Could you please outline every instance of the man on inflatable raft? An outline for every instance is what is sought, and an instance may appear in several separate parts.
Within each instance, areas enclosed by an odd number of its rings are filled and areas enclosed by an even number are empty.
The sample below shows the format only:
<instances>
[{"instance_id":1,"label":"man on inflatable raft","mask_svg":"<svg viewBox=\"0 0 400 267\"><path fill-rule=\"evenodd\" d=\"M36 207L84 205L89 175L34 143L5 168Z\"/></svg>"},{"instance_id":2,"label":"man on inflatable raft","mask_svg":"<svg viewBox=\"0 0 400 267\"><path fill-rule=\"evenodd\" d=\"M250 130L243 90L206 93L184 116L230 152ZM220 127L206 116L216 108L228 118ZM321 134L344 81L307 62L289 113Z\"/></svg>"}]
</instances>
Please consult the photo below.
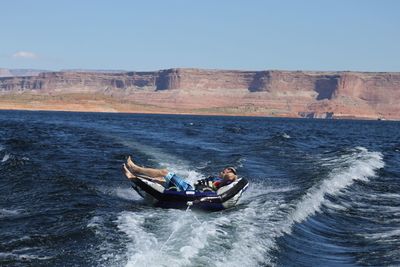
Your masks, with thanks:
<instances>
[{"instance_id":1,"label":"man on inflatable raft","mask_svg":"<svg viewBox=\"0 0 400 267\"><path fill-rule=\"evenodd\" d=\"M208 210L221 210L235 206L243 192L247 189L248 181L243 178L238 178L236 169L232 167L227 167L223 169L217 177L211 177L199 180L195 183L194 188L182 178L166 169L158 169L141 167L135 164L129 156L127 161L123 166L123 171L125 175L132 183L132 187L145 199L160 207L173 208L186 208L191 205L194 208Z\"/></svg>"}]
</instances>

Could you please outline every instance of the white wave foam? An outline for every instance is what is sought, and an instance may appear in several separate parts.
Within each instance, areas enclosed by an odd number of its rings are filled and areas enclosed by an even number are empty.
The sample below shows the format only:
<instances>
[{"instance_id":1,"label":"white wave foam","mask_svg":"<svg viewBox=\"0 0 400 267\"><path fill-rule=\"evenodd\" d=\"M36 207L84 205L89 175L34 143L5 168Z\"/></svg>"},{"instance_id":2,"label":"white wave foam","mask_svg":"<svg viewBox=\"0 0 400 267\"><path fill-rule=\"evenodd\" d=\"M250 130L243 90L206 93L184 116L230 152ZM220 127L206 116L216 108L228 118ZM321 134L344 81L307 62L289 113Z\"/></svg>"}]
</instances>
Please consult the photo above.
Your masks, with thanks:
<instances>
[{"instance_id":1,"label":"white wave foam","mask_svg":"<svg viewBox=\"0 0 400 267\"><path fill-rule=\"evenodd\" d=\"M279 194L291 192L296 189L294 186L292 186L272 187L271 185L266 185L265 183L255 182L250 182L245 194L242 195L241 200L253 200L259 197L265 196L270 194L274 194L281 193Z\"/></svg>"},{"instance_id":2,"label":"white wave foam","mask_svg":"<svg viewBox=\"0 0 400 267\"><path fill-rule=\"evenodd\" d=\"M3 157L2 161L0 162L4 162L3 163L7 161L10 157L10 154L6 153Z\"/></svg>"},{"instance_id":3,"label":"white wave foam","mask_svg":"<svg viewBox=\"0 0 400 267\"><path fill-rule=\"evenodd\" d=\"M274 265L273 254L270 253L277 246L276 239L285 234L290 234L292 228L295 223L301 222L320 211L321 205L325 205L338 209L342 207L332 203L324 197L328 194L335 195L342 193L342 190L348 187L356 180L362 180L366 181L375 175L375 171L384 166L381 154L376 152L369 152L364 149L359 149L354 154L349 156L344 160L337 161L337 168L324 180L307 191L303 198L302 197L290 212L290 206L284 201L284 193L292 190L295 188L280 188L276 189L266 188L263 195L262 189L249 187L249 191L247 192L252 200L245 209L237 213L230 214L228 218L230 221L227 225L235 226L236 232L236 238L232 243L232 247L226 252L226 256L216 262L215 266L245 266ZM264 197L273 195L266 199Z\"/></svg>"},{"instance_id":4,"label":"white wave foam","mask_svg":"<svg viewBox=\"0 0 400 267\"><path fill-rule=\"evenodd\" d=\"M290 234L293 225L303 221L321 210L323 204L337 209L341 208L326 199L327 194L332 196L340 194L357 180L369 181L368 179L375 176L375 171L384 166L382 153L370 152L366 149L361 147L356 149L354 153L325 161L336 167L323 181L309 189L303 197L292 208L285 202L284 194L291 191L295 188L273 188L262 185L258 187L251 185L241 200L247 203L236 210L224 212L223 216L219 213L201 216L201 223L186 214L182 215L182 211L161 210L153 211L143 211L139 213L125 212L119 214L117 222L118 227L128 238L126 245L128 260L126 266L184 266L188 265L209 266L244 266L273 265L273 255L271 251L277 246L276 239L285 234ZM141 151L153 157L155 161L191 181L199 179L202 175L194 170L184 161L155 149L141 146ZM217 250L219 257L214 257Z\"/></svg>"},{"instance_id":5,"label":"white wave foam","mask_svg":"<svg viewBox=\"0 0 400 267\"><path fill-rule=\"evenodd\" d=\"M241 168L243 167L243 163L247 161L248 160L244 157L242 157L238 159L236 164L237 165L233 167L237 168Z\"/></svg>"},{"instance_id":6,"label":"white wave foam","mask_svg":"<svg viewBox=\"0 0 400 267\"><path fill-rule=\"evenodd\" d=\"M223 213L201 213L185 212L177 210L153 209L136 213L132 212L123 212L119 214L117 222L118 228L127 236L129 241L125 242L128 258L126 266L240 266L255 266L266 263L271 264L272 256L268 253L275 245L275 238L281 234L278 230L281 222L285 221L286 213L281 209L287 209L284 198L284 193L290 192L293 188L279 188L251 186L246 192L245 206L236 210L227 211Z\"/></svg>"},{"instance_id":7,"label":"white wave foam","mask_svg":"<svg viewBox=\"0 0 400 267\"><path fill-rule=\"evenodd\" d=\"M143 261L147 259L147 255L152 256L148 253L159 244L157 240L152 233L147 233L142 226L145 221L145 217L141 214L135 214L128 212L122 212L118 217L118 228L122 231L128 236L129 240L127 244L127 249L128 261L126 266L135 266L136 262Z\"/></svg>"},{"instance_id":8,"label":"white wave foam","mask_svg":"<svg viewBox=\"0 0 400 267\"><path fill-rule=\"evenodd\" d=\"M5 259L20 260L24 261L35 260L48 260L52 258L51 256L46 256L27 254L21 254L5 252L0 252L0 259Z\"/></svg>"},{"instance_id":9,"label":"white wave foam","mask_svg":"<svg viewBox=\"0 0 400 267\"><path fill-rule=\"evenodd\" d=\"M187 240L187 244L183 246L179 250L183 258L182 263L186 264L185 265L190 263L190 259L197 255L201 249L205 248L208 244L208 239L213 236L217 235L216 228L212 225L208 224L206 221L202 223L198 223L195 227L191 226L191 234L189 240Z\"/></svg>"},{"instance_id":10,"label":"white wave foam","mask_svg":"<svg viewBox=\"0 0 400 267\"><path fill-rule=\"evenodd\" d=\"M210 165L211 163L211 161L207 160L208 161L199 162L197 166L197 169L204 169Z\"/></svg>"},{"instance_id":11,"label":"white wave foam","mask_svg":"<svg viewBox=\"0 0 400 267\"><path fill-rule=\"evenodd\" d=\"M102 217L98 216L95 216L91 219L90 219L87 225L87 227L92 228L97 228L101 227L104 223L104 219Z\"/></svg>"},{"instance_id":12,"label":"white wave foam","mask_svg":"<svg viewBox=\"0 0 400 267\"><path fill-rule=\"evenodd\" d=\"M340 204L341 205L333 203L330 201L325 199L323 204L327 207L332 210L343 211L348 210L348 209L350 205Z\"/></svg>"},{"instance_id":13,"label":"white wave foam","mask_svg":"<svg viewBox=\"0 0 400 267\"><path fill-rule=\"evenodd\" d=\"M353 201L352 204L357 207L357 210L364 212L374 212L393 213L400 213L400 206L387 205L383 204L374 204L361 202L357 201ZM383 197L382 200L384 200Z\"/></svg>"},{"instance_id":14,"label":"white wave foam","mask_svg":"<svg viewBox=\"0 0 400 267\"><path fill-rule=\"evenodd\" d=\"M133 189L129 188L117 188L112 191L116 196L117 196L123 199L130 200L140 200L142 199Z\"/></svg>"},{"instance_id":15,"label":"white wave foam","mask_svg":"<svg viewBox=\"0 0 400 267\"><path fill-rule=\"evenodd\" d=\"M276 245L274 240L277 235L276 230L280 220L275 221L273 220L279 218L279 210L283 200L263 202L252 202L243 210L231 214L226 218L221 217L221 221L225 223L219 223L220 227L227 229L234 227L236 232L230 234L224 241L232 244L230 248L223 252L221 257L215 259L215 266L229 266L238 267L247 266L272 265L272 256L267 253ZM218 223L218 219L214 223Z\"/></svg>"},{"instance_id":16,"label":"white wave foam","mask_svg":"<svg viewBox=\"0 0 400 267\"><path fill-rule=\"evenodd\" d=\"M13 210L1 208L0 211L0 218L6 217L10 217L18 215L21 213L21 210Z\"/></svg>"},{"instance_id":17,"label":"white wave foam","mask_svg":"<svg viewBox=\"0 0 400 267\"><path fill-rule=\"evenodd\" d=\"M373 199L378 199L380 200L385 199L392 199L396 200L400 199L400 194L394 193L380 193L382 194L369 195L369 197Z\"/></svg>"},{"instance_id":18,"label":"white wave foam","mask_svg":"<svg viewBox=\"0 0 400 267\"><path fill-rule=\"evenodd\" d=\"M142 200L142 198L131 188L127 187L123 188L119 187L114 188L110 187L102 186L97 188L99 189L98 190L105 194L109 195L123 199L128 200L134 200L132 201Z\"/></svg>"},{"instance_id":19,"label":"white wave foam","mask_svg":"<svg viewBox=\"0 0 400 267\"><path fill-rule=\"evenodd\" d=\"M91 249L96 256L92 259L96 262L95 266L121 266L121 263L124 259L124 254L121 255L120 251L121 247L119 243L114 242L115 233L116 229L108 227L112 224L115 219L115 213L109 212L101 215L99 214L95 215L88 221L87 226L90 230L94 232L100 242L91 248Z\"/></svg>"},{"instance_id":20,"label":"white wave foam","mask_svg":"<svg viewBox=\"0 0 400 267\"><path fill-rule=\"evenodd\" d=\"M138 213L128 212L123 212L119 214L117 222L118 227L128 238L126 245L126 254L128 258L126 266L239 266L256 266L262 263L271 263L268 251L275 246L274 238L278 235L276 231L279 222L284 220L285 213L279 211L284 203L284 199L267 200L260 198L249 203L244 209L234 210L223 214L219 213L202 213L196 214L190 211L186 212L177 210L154 209ZM264 197L269 195L265 193Z\"/></svg>"},{"instance_id":21,"label":"white wave foam","mask_svg":"<svg viewBox=\"0 0 400 267\"><path fill-rule=\"evenodd\" d=\"M17 238L11 239L4 243L4 244L9 245L11 245L16 242L26 241L31 240L31 237L27 235L24 235L24 236Z\"/></svg>"},{"instance_id":22,"label":"white wave foam","mask_svg":"<svg viewBox=\"0 0 400 267\"><path fill-rule=\"evenodd\" d=\"M400 229L392 229L384 232L382 232L371 234L365 235L366 238L373 240L382 241L395 240L399 240L400 236Z\"/></svg>"},{"instance_id":23,"label":"white wave foam","mask_svg":"<svg viewBox=\"0 0 400 267\"><path fill-rule=\"evenodd\" d=\"M328 178L324 180L319 184L311 188L307 192L296 206L295 210L291 214L289 219L291 222L282 230L286 233L290 233L292 225L296 222L301 222L318 212L319 212L322 205L326 201L325 196L329 194L331 196L339 194L344 189L354 183L354 181L359 180L368 181L368 179L375 176L375 171L383 167L384 165L382 153L376 152L368 152L368 150L364 148L357 148L358 152L353 153L351 157L346 157L348 160L348 167L342 168L338 168L331 173Z\"/></svg>"},{"instance_id":24,"label":"white wave foam","mask_svg":"<svg viewBox=\"0 0 400 267\"><path fill-rule=\"evenodd\" d=\"M206 223L202 223L194 218L192 213L176 210L161 210L151 211L144 213L122 212L118 217L117 223L120 230L126 234L130 241L126 244L128 259L126 266L182 266L190 264L193 257L197 255L200 250L207 246L208 238L216 234L216 229Z\"/></svg>"}]
</instances>

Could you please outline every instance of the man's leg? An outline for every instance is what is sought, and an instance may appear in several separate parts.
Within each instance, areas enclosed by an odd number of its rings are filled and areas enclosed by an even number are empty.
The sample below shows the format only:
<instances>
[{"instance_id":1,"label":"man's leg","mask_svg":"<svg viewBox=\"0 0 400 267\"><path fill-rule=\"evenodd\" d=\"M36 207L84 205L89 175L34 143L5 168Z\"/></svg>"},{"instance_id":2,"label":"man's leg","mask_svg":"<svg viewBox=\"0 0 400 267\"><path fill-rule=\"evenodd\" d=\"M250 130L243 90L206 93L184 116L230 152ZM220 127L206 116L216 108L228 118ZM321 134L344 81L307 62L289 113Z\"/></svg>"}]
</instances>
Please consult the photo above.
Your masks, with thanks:
<instances>
[{"instance_id":1,"label":"man's leg","mask_svg":"<svg viewBox=\"0 0 400 267\"><path fill-rule=\"evenodd\" d=\"M130 180L136 179L138 177L136 176L130 172L126 165L127 164L123 164L123 171L126 177Z\"/></svg>"},{"instance_id":2,"label":"man's leg","mask_svg":"<svg viewBox=\"0 0 400 267\"><path fill-rule=\"evenodd\" d=\"M172 173L171 173L166 169L161 169L147 168L141 167L135 164L132 160L130 156L129 156L127 160L127 165L129 170L134 173L139 175L142 174L151 177L151 180L153 180L165 186L165 187L169 187L171 183L177 187L180 191L192 190L192 186L181 178Z\"/></svg>"},{"instance_id":3,"label":"man's leg","mask_svg":"<svg viewBox=\"0 0 400 267\"><path fill-rule=\"evenodd\" d=\"M133 180L139 178L131 172L126 165L127 164L123 164L123 171L125 175L129 180ZM164 185L165 181L165 179L160 177L146 177L147 179L160 184L163 185Z\"/></svg>"},{"instance_id":4,"label":"man's leg","mask_svg":"<svg viewBox=\"0 0 400 267\"><path fill-rule=\"evenodd\" d=\"M130 156L129 156L127 160L127 164L130 170L134 172L135 173L141 174L155 178L161 178L165 177L168 173L168 170L164 169L160 169L148 168L141 167L135 164L132 160Z\"/></svg>"}]
</instances>

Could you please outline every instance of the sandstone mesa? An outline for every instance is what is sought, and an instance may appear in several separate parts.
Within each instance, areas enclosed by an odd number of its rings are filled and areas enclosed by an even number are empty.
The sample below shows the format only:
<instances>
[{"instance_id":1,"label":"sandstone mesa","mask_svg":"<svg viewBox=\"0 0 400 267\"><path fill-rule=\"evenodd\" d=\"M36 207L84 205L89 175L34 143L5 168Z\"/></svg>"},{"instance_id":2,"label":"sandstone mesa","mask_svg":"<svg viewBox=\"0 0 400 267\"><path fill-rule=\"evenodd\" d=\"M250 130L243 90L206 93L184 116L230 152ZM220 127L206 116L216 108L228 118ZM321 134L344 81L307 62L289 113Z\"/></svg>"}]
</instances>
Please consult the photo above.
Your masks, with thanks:
<instances>
[{"instance_id":1,"label":"sandstone mesa","mask_svg":"<svg viewBox=\"0 0 400 267\"><path fill-rule=\"evenodd\" d=\"M400 72L322 72L300 71L245 71L186 69L170 69L151 72L96 72L74 71L36 73L32 71L26 76L16 76L6 69L0 69L0 109L61 110L76 111L123 112L184 114L207 114L294 117L325 118L384 119L400 120Z\"/></svg>"}]
</instances>

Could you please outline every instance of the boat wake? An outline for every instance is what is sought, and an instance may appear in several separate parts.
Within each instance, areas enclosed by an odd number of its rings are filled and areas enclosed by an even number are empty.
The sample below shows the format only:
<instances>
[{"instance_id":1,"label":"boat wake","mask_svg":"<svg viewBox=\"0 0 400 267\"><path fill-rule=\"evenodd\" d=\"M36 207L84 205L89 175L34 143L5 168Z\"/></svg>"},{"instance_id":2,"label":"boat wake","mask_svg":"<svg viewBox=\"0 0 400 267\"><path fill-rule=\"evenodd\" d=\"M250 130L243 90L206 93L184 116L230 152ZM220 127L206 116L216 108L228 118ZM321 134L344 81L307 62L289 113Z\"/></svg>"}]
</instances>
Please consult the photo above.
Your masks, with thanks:
<instances>
[{"instance_id":1,"label":"boat wake","mask_svg":"<svg viewBox=\"0 0 400 267\"><path fill-rule=\"evenodd\" d=\"M279 250L277 239L285 235L291 235L293 226L303 222L320 211L322 206L328 207L337 205L329 202L330 198L346 193L346 189L358 180L366 182L376 176L376 171L384 166L383 157L381 153L369 151L363 148L357 148L344 155L322 160L325 164L330 164L332 168L331 172L322 180L310 188L298 200L287 202L287 196L300 189L293 187L280 188L259 184L251 183L239 205L234 209L221 212L209 213L195 213L191 211L173 210L146 207L138 211L124 211L118 214L116 221L117 228L124 236L126 266L247 266L274 265L276 261L274 251ZM188 166L168 164L169 168L186 172L198 177L199 174ZM397 231L389 234L396 235Z\"/></svg>"},{"instance_id":2,"label":"boat wake","mask_svg":"<svg viewBox=\"0 0 400 267\"><path fill-rule=\"evenodd\" d=\"M285 203L283 196L285 194L273 194L265 192L267 194L265 199L257 199L247 204L247 208L227 218L238 221L237 226L238 237L227 257L217 262L216 266L233 266L273 264L275 260L273 255L273 250L278 248L276 239L286 234L290 235L294 225L302 222L316 213L321 211L321 207L326 204L330 203L327 196L334 197L345 192L343 190L352 185L355 181L360 180L366 182L371 178L375 177L376 171L384 166L383 157L381 153L377 152L370 152L364 148L356 148L349 153L338 158L325 159L324 162L328 162L334 167L327 177L320 182L309 189L305 193L300 199L293 204ZM281 193L290 192L294 188L288 188Z\"/></svg>"},{"instance_id":3,"label":"boat wake","mask_svg":"<svg viewBox=\"0 0 400 267\"><path fill-rule=\"evenodd\" d=\"M367 182L369 178L374 177L377 169L383 168L384 164L382 154L378 152L370 152L364 148L358 148L349 155L344 155L338 159L331 159L331 164L336 164L336 168L329 174L329 176L320 183L310 188L297 204L294 210L288 218L289 224L282 229L284 233L290 233L291 225L302 222L309 217L320 211L321 206L327 201L326 196L334 196L340 194L342 190L353 184L357 180L361 180Z\"/></svg>"}]
</instances>

